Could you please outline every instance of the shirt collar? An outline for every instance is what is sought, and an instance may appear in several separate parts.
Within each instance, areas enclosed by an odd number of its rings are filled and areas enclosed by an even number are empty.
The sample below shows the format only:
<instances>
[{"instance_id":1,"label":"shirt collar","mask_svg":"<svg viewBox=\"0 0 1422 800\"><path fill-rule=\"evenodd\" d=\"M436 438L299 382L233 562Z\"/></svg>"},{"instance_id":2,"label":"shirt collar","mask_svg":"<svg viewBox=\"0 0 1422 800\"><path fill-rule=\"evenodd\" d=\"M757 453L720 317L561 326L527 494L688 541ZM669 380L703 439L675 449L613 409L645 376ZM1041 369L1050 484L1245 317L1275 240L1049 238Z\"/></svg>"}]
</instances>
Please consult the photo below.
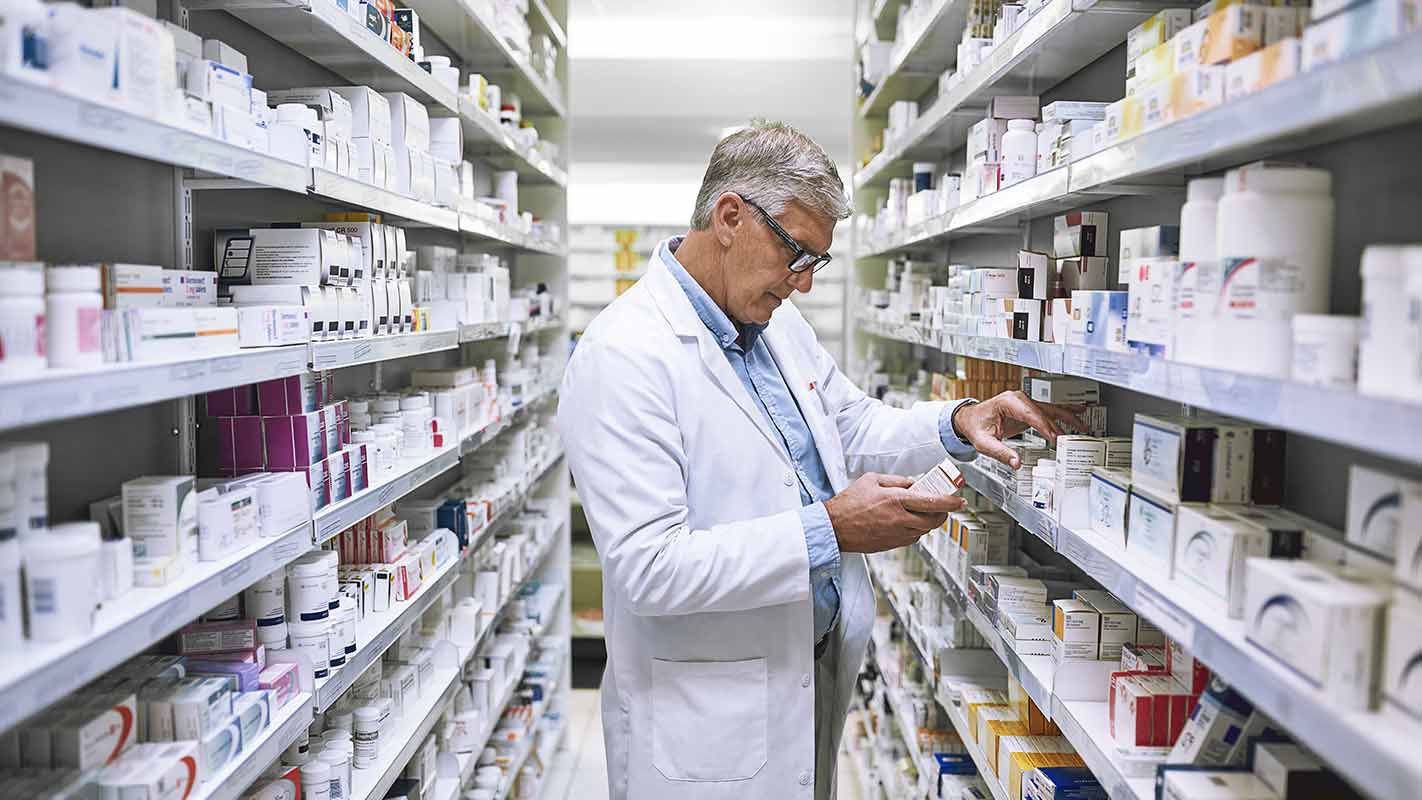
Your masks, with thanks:
<instances>
[{"instance_id":1,"label":"shirt collar","mask_svg":"<svg viewBox=\"0 0 1422 800\"><path fill-rule=\"evenodd\" d=\"M735 323L714 301L678 260L674 254L685 237L673 237L660 243L656 252L686 294L698 316L724 350L735 346L742 332L745 339L743 350L749 352L765 326L761 325Z\"/></svg>"}]
</instances>

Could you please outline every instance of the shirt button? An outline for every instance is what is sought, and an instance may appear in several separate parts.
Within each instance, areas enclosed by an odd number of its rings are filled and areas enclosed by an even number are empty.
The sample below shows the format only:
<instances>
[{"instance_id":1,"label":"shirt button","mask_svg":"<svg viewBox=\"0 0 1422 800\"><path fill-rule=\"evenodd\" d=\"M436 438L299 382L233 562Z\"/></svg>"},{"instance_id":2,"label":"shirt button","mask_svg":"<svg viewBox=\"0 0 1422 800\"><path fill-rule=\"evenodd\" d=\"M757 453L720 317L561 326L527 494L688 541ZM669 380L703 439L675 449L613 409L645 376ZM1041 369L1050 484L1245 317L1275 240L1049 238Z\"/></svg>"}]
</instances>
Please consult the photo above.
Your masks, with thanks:
<instances>
[{"instance_id":1,"label":"shirt button","mask_svg":"<svg viewBox=\"0 0 1422 800\"><path fill-rule=\"evenodd\" d=\"M787 474L783 480L784 485L788 487L794 485L794 479L793 474Z\"/></svg>"},{"instance_id":2,"label":"shirt button","mask_svg":"<svg viewBox=\"0 0 1422 800\"><path fill-rule=\"evenodd\" d=\"M808 688L811 684L811 676L807 673L802 676L801 684L802 688Z\"/></svg>"},{"instance_id":3,"label":"shirt button","mask_svg":"<svg viewBox=\"0 0 1422 800\"><path fill-rule=\"evenodd\" d=\"M800 785L805 786L809 785L812 779L811 773L807 771L802 771L799 776L799 781Z\"/></svg>"}]
</instances>

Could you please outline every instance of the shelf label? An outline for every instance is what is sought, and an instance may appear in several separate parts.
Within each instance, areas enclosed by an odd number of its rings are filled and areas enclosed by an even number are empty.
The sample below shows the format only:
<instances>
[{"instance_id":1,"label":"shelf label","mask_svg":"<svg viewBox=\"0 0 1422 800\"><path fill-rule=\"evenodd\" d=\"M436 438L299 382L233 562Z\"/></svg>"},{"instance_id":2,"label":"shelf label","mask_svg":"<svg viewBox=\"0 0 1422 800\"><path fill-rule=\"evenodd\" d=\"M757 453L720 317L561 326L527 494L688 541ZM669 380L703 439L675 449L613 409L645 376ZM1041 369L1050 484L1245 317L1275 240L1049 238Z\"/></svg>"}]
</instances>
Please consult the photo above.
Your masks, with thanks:
<instances>
[{"instance_id":1,"label":"shelf label","mask_svg":"<svg viewBox=\"0 0 1422 800\"><path fill-rule=\"evenodd\" d=\"M252 571L252 559L244 559L244 560L223 570L220 576L220 582L222 586L226 587L240 580Z\"/></svg>"},{"instance_id":2,"label":"shelf label","mask_svg":"<svg viewBox=\"0 0 1422 800\"><path fill-rule=\"evenodd\" d=\"M1191 649L1195 648L1194 638L1195 624L1192 620L1154 590L1142 584L1138 584L1135 591L1134 606L1137 611L1144 614L1169 637L1188 644ZM1202 660L1208 660L1206 654L1200 653Z\"/></svg>"},{"instance_id":3,"label":"shelf label","mask_svg":"<svg viewBox=\"0 0 1422 800\"><path fill-rule=\"evenodd\" d=\"M1087 574L1110 591L1120 594L1130 594L1123 591L1123 578L1126 574L1114 560L1084 540L1081 534L1073 530L1064 528L1059 530L1058 548L1060 552L1083 569Z\"/></svg>"},{"instance_id":4,"label":"shelf label","mask_svg":"<svg viewBox=\"0 0 1422 800\"><path fill-rule=\"evenodd\" d=\"M168 601L156 614L149 626L149 638L155 640L165 635L176 627L175 621L180 623L189 619L188 609L191 604L192 590L181 592Z\"/></svg>"},{"instance_id":5,"label":"shelf label","mask_svg":"<svg viewBox=\"0 0 1422 800\"><path fill-rule=\"evenodd\" d=\"M172 365L169 370L169 380L179 384L193 381L204 376L207 371L207 361L195 361Z\"/></svg>"}]
</instances>

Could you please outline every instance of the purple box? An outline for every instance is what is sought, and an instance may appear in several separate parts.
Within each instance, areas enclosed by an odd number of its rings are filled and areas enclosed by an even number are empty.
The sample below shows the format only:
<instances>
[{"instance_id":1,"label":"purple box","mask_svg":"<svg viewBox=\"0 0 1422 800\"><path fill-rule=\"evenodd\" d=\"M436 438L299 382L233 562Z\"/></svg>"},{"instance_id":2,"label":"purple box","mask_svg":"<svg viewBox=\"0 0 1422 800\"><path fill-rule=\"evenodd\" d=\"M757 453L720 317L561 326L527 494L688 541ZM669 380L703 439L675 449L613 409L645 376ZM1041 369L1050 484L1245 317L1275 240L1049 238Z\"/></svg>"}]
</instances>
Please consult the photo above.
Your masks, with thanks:
<instances>
[{"instance_id":1,"label":"purple box","mask_svg":"<svg viewBox=\"0 0 1422 800\"><path fill-rule=\"evenodd\" d=\"M256 384L248 384L243 386L231 387L208 392L205 396L206 414L211 417L251 416L257 414Z\"/></svg>"},{"instance_id":2,"label":"purple box","mask_svg":"<svg viewBox=\"0 0 1422 800\"><path fill-rule=\"evenodd\" d=\"M327 454L335 453L341 448L343 440L342 431L342 422L345 404L343 402L326 406L321 410L322 416L323 434L325 438L325 450Z\"/></svg>"},{"instance_id":3,"label":"purple box","mask_svg":"<svg viewBox=\"0 0 1422 800\"><path fill-rule=\"evenodd\" d=\"M321 407L320 400L322 381L317 373L304 372L296 375L260 382L257 386L258 407L262 416L294 415L316 411Z\"/></svg>"},{"instance_id":4,"label":"purple box","mask_svg":"<svg viewBox=\"0 0 1422 800\"><path fill-rule=\"evenodd\" d=\"M234 678L236 683L236 691L241 692L253 691L259 689L259 677L263 668L260 664L248 662L187 659L185 665L188 677L207 676Z\"/></svg>"},{"instance_id":5,"label":"purple box","mask_svg":"<svg viewBox=\"0 0 1422 800\"><path fill-rule=\"evenodd\" d=\"M340 451L332 455L328 461L340 468L345 474L349 492L352 495L369 487L367 463L366 465L367 452L365 443L355 443L347 446Z\"/></svg>"},{"instance_id":6,"label":"purple box","mask_svg":"<svg viewBox=\"0 0 1422 800\"><path fill-rule=\"evenodd\" d=\"M304 414L261 417L263 439L265 444L267 468L274 471L300 471L326 458L326 440L323 424L323 415L319 410Z\"/></svg>"},{"instance_id":7,"label":"purple box","mask_svg":"<svg viewBox=\"0 0 1422 800\"><path fill-rule=\"evenodd\" d=\"M220 416L215 418L219 442L219 459L218 466L225 474L246 471L259 471L265 468L263 425L262 418L255 416Z\"/></svg>"}]
</instances>

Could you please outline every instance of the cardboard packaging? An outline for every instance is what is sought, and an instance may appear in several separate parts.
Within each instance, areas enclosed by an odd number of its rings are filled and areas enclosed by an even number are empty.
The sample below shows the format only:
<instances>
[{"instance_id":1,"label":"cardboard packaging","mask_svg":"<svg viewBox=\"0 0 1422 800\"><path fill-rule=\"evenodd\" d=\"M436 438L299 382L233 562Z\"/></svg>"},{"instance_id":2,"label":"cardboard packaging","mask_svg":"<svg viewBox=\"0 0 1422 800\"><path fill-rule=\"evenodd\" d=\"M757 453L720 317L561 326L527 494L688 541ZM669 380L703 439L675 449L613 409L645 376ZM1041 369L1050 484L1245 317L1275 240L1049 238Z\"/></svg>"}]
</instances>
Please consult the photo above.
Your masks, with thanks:
<instances>
[{"instance_id":1,"label":"cardboard packaging","mask_svg":"<svg viewBox=\"0 0 1422 800\"><path fill-rule=\"evenodd\" d=\"M1229 617L1238 618L1244 614L1246 578L1245 561L1251 557L1268 557L1269 531L1248 523L1219 507L1183 505L1177 511L1175 576L1199 587L1224 605Z\"/></svg>"}]
</instances>

